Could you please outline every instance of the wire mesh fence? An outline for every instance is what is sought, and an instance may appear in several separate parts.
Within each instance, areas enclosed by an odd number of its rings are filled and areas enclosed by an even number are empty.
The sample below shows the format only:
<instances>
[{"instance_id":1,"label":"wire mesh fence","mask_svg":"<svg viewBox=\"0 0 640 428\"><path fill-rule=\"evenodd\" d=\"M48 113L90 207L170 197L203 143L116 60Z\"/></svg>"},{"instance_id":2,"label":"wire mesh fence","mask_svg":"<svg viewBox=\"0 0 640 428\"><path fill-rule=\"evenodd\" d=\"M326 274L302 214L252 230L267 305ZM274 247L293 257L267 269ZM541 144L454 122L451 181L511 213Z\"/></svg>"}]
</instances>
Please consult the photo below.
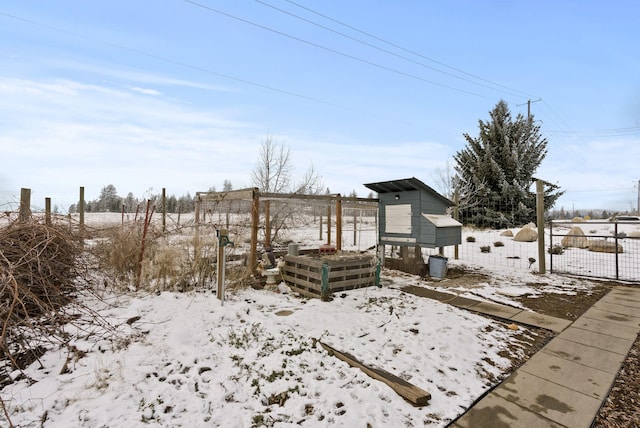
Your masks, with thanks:
<instances>
[{"instance_id":1,"label":"wire mesh fence","mask_svg":"<svg viewBox=\"0 0 640 428\"><path fill-rule=\"evenodd\" d=\"M550 272L567 273L583 276L630 281L640 281L640 222L596 221L581 222L565 221L551 221L549 228L549 234Z\"/></svg>"},{"instance_id":2,"label":"wire mesh fence","mask_svg":"<svg viewBox=\"0 0 640 428\"><path fill-rule=\"evenodd\" d=\"M522 228L505 229L499 230L462 227L462 243L456 247L444 247L442 252L437 248L423 250L426 259L431 255L441 254L452 260L457 260L462 264L480 268L485 267L502 268L525 271L538 269L538 246L537 241L527 242L514 241L514 237ZM537 233L535 228L530 229Z\"/></svg>"},{"instance_id":3,"label":"wire mesh fence","mask_svg":"<svg viewBox=\"0 0 640 428\"><path fill-rule=\"evenodd\" d=\"M297 243L301 251L316 251L322 246L336 246L339 240L341 250L349 252L375 252L378 244L378 200L365 200L361 198L343 198L339 207L337 195L323 195L316 197L301 195L260 195L258 213L257 242L252 242L253 212L255 202L250 197L228 198L226 192L220 192L218 198L202 198L199 213L162 213L161 201L155 200L150 221L156 229L176 236L170 239L193 239L197 236L214 238L218 229L226 229L235 246L229 249L230 257L242 258L256 244L259 255L267 244L277 253L285 253L289 243ZM630 281L640 281L640 222L582 221L578 218L571 220L554 220L543 230L538 230L535 224L515 224L516 214L522 207L505 204L499 206L500 218L490 217L483 221L483 216L474 216L472 225L469 218L458 218L463 223L461 245L441 248L422 248L420 254L425 262L433 255L440 254L471 266L511 269L515 271L530 271L540 268L538 242L543 236L547 269L551 272ZM135 212L87 213L85 221L87 227L112 227L145 221L145 212L143 207ZM53 212L55 223L66 223L75 228L79 223L79 213ZM5 210L2 221L9 221L18 204L14 204ZM386 256L398 256L401 248L386 246ZM33 203L32 210L34 216L43 215L41 206ZM76 197L70 194L64 204L75 201ZM572 231L577 226L581 231Z\"/></svg>"},{"instance_id":4,"label":"wire mesh fence","mask_svg":"<svg viewBox=\"0 0 640 428\"><path fill-rule=\"evenodd\" d=\"M510 269L517 271L527 271L539 268L538 241L540 232L537 228L534 209L524 207L521 203L510 203L506 201L497 202L489 209L485 207L478 207L470 212L462 212L456 217L463 224L461 242L457 247L445 247L442 252L444 256L458 260L462 263L478 267L486 267ZM440 254L440 249L431 249L426 251L427 255Z\"/></svg>"},{"instance_id":5,"label":"wire mesh fence","mask_svg":"<svg viewBox=\"0 0 640 428\"><path fill-rule=\"evenodd\" d=\"M219 228L227 229L230 237L234 237L241 245L250 243L251 227L257 227L257 245L262 248L269 245L276 253L286 251L289 243L297 243L302 251L317 249L322 245L335 246L339 243L342 251L358 251L373 250L377 242L377 205L375 201L340 200L334 196L320 196L313 198L302 195L275 195L259 196L257 218L252 219L253 200L248 199L248 194L238 193L240 199L224 197L220 194L208 193L200 196L200 206L196 221L199 224L209 224Z\"/></svg>"}]
</instances>

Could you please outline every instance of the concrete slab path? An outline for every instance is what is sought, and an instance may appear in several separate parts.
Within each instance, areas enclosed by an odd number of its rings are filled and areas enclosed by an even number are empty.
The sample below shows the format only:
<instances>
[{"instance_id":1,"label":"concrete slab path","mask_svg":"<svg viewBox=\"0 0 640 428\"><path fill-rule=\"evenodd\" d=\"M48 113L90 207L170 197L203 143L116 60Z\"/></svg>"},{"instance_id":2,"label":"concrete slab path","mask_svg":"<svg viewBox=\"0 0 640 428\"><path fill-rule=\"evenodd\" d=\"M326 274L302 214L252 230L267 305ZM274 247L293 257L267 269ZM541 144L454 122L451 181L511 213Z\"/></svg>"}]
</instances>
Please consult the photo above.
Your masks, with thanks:
<instances>
[{"instance_id":1,"label":"concrete slab path","mask_svg":"<svg viewBox=\"0 0 640 428\"><path fill-rule=\"evenodd\" d=\"M560 329L560 334L504 381L471 407L468 411L450 425L455 428L472 427L476 428L489 427L493 428L510 427L569 427L573 428L590 427L609 391L623 362L640 331L640 288L618 287L611 291L571 325ZM527 324L534 325L535 319Z\"/></svg>"}]
</instances>

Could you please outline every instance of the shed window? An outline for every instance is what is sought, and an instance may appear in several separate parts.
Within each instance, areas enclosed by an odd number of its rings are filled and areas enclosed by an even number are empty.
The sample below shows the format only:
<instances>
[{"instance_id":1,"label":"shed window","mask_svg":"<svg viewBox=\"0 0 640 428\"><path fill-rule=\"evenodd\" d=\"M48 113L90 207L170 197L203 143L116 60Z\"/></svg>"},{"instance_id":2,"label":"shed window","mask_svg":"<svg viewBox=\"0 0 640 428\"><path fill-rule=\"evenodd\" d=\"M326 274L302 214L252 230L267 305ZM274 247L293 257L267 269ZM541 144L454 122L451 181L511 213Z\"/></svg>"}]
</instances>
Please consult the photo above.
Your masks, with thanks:
<instances>
[{"instance_id":1,"label":"shed window","mask_svg":"<svg viewBox=\"0 0 640 428\"><path fill-rule=\"evenodd\" d=\"M387 205L385 208L386 221L385 222L385 233L391 233L410 234L412 233L411 222L411 204L400 204L398 205Z\"/></svg>"}]
</instances>

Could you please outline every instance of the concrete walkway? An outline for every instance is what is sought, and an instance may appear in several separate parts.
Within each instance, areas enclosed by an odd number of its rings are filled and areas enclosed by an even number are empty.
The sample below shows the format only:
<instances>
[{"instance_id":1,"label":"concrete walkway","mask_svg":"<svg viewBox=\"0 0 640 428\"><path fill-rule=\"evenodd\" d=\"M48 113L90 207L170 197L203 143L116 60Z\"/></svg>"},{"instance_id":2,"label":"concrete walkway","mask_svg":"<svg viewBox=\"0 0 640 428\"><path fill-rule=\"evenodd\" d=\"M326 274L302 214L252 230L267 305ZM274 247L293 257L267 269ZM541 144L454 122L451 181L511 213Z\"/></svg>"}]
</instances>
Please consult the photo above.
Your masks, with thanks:
<instances>
[{"instance_id":1,"label":"concrete walkway","mask_svg":"<svg viewBox=\"0 0 640 428\"><path fill-rule=\"evenodd\" d=\"M609 391L623 362L640 331L640 288L617 287L599 301L504 381L471 407L468 411L449 426L454 428L471 427L476 428L489 427L493 428L510 427L569 427L573 428L590 427Z\"/></svg>"}]
</instances>

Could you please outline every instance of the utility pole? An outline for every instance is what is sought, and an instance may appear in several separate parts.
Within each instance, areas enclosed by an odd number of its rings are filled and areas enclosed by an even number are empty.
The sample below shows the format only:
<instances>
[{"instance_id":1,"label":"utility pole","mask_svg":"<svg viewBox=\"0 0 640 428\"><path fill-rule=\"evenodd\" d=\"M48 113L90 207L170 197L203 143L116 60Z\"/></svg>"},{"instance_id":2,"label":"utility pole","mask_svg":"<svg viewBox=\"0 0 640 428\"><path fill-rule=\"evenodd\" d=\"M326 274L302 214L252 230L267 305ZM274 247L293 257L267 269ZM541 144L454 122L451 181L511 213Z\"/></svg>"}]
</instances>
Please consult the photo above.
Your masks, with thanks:
<instances>
[{"instance_id":1,"label":"utility pole","mask_svg":"<svg viewBox=\"0 0 640 428\"><path fill-rule=\"evenodd\" d=\"M531 101L531 99L528 100L526 104L527 104L527 120L529 120L531 115L531 103L533 103L538 102L542 100L542 98L538 98L537 100ZM525 104L519 104L516 106L521 106Z\"/></svg>"},{"instance_id":2,"label":"utility pole","mask_svg":"<svg viewBox=\"0 0 640 428\"><path fill-rule=\"evenodd\" d=\"M640 215L640 180L638 180L638 186L637 184L638 190L638 197L636 210L638 215Z\"/></svg>"}]
</instances>

